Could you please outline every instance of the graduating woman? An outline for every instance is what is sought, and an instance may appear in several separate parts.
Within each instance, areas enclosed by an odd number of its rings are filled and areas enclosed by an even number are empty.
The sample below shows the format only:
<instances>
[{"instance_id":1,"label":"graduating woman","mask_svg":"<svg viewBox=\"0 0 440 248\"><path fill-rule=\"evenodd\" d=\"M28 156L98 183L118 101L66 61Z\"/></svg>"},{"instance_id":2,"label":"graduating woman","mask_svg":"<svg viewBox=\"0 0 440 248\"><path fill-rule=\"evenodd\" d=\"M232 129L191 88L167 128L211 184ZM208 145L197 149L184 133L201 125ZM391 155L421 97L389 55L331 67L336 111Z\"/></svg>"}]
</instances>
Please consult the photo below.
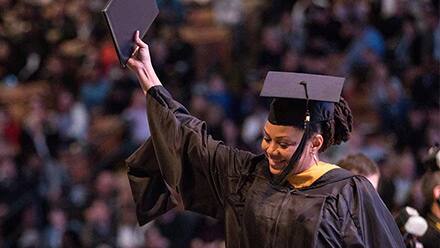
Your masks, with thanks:
<instances>
[{"instance_id":1,"label":"graduating woman","mask_svg":"<svg viewBox=\"0 0 440 248\"><path fill-rule=\"evenodd\" d=\"M352 123L351 113L345 101L339 97L344 79L304 74L272 72L268 74L261 95L274 98L270 108L269 118L264 127L264 136L261 145L264 154L258 155L226 146L220 141L213 140L207 133L206 123L190 115L182 105L175 101L162 85L155 73L151 63L148 47L140 38L137 31L135 41L139 48L135 56L129 59L128 65L136 74L147 100L147 110L151 136L127 161L129 178L139 223L143 225L171 209L176 208L193 211L219 219L225 224L226 247L404 247L400 233L392 217L369 181L364 177L355 175L334 165L321 161L318 154L332 145L348 140Z\"/></svg>"}]
</instances>

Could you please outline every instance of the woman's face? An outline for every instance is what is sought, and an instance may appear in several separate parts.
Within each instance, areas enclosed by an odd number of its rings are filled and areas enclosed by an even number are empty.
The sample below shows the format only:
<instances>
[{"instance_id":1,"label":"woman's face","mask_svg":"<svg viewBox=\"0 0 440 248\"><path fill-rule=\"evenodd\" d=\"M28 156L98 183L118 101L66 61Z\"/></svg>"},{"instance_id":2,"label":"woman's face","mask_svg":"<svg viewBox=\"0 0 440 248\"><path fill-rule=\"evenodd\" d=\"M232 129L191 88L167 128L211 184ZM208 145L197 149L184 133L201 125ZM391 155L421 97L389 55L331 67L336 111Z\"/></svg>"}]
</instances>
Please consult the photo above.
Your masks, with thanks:
<instances>
[{"instance_id":1,"label":"woman's face","mask_svg":"<svg viewBox=\"0 0 440 248\"><path fill-rule=\"evenodd\" d=\"M267 120L263 131L263 137L261 146L268 160L270 172L276 175L282 172L283 168L287 166L292 156L296 150L301 140L304 131L292 126L281 126L272 124ZM292 173L296 174L303 171L309 167L312 162L313 157L311 155L310 145L307 144L298 164L293 170Z\"/></svg>"}]
</instances>

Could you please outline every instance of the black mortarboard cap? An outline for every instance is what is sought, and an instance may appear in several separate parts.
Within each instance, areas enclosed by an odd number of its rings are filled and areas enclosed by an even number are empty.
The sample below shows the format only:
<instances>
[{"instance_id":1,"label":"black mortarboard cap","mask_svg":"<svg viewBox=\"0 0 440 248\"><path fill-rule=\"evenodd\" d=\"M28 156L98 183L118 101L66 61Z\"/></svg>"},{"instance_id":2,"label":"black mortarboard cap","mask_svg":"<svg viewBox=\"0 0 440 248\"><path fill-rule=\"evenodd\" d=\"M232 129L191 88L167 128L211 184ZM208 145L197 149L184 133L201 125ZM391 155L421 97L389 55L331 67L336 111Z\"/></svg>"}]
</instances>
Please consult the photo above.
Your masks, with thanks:
<instances>
[{"instance_id":1,"label":"black mortarboard cap","mask_svg":"<svg viewBox=\"0 0 440 248\"><path fill-rule=\"evenodd\" d=\"M278 186L285 184L289 175L300 159L305 148L306 143L311 134L310 123L324 121L332 119L334 114L334 103L340 101L340 96L343 88L344 78L330 76L285 72L280 72L270 71L267 75L260 95L264 97L273 97L274 99L271 104L268 121L276 125L290 125L304 128L304 133L296 150L290 159L288 164L279 175L271 175L271 183Z\"/></svg>"},{"instance_id":2,"label":"black mortarboard cap","mask_svg":"<svg viewBox=\"0 0 440 248\"><path fill-rule=\"evenodd\" d=\"M274 97L270 107L269 120L272 124L279 125L286 125L303 126L307 112L310 114L310 123L328 120L333 118L334 106L333 102L339 102L344 80L344 78L338 77L309 74L286 72L280 72L271 71L267 75L260 95L266 97Z\"/></svg>"},{"instance_id":3,"label":"black mortarboard cap","mask_svg":"<svg viewBox=\"0 0 440 248\"><path fill-rule=\"evenodd\" d=\"M141 39L144 36L158 14L159 12L156 1L154 0L110 0L102 11L109 27L112 37L121 65L125 67L128 60L134 51L135 47L134 40L134 35L137 30L139 30Z\"/></svg>"}]
</instances>

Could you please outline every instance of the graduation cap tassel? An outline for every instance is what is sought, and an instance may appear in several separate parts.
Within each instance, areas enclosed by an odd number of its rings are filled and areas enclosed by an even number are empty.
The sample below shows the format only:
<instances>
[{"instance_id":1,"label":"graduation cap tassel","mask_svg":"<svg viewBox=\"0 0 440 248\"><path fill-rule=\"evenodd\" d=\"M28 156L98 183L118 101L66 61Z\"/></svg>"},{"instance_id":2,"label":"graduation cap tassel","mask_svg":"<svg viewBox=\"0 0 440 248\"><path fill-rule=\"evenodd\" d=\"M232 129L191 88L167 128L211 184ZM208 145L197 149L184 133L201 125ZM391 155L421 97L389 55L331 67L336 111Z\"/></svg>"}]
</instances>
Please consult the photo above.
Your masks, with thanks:
<instances>
[{"instance_id":1,"label":"graduation cap tassel","mask_svg":"<svg viewBox=\"0 0 440 248\"><path fill-rule=\"evenodd\" d=\"M272 177L272 184L279 186L281 186L285 184L293 168L299 161L301 157L307 142L308 138L309 138L311 133L310 124L309 98L307 88L307 83L303 81L299 83L304 86L305 93L306 99L306 112L304 122L304 133L298 146L295 152L292 156L288 164L282 171L279 175L275 176Z\"/></svg>"},{"instance_id":2,"label":"graduation cap tassel","mask_svg":"<svg viewBox=\"0 0 440 248\"><path fill-rule=\"evenodd\" d=\"M309 104L309 99L307 87L307 83L304 81L300 82L300 84L304 86L305 93L306 99L306 114L304 122L304 129L306 129L310 121L310 117Z\"/></svg>"}]
</instances>

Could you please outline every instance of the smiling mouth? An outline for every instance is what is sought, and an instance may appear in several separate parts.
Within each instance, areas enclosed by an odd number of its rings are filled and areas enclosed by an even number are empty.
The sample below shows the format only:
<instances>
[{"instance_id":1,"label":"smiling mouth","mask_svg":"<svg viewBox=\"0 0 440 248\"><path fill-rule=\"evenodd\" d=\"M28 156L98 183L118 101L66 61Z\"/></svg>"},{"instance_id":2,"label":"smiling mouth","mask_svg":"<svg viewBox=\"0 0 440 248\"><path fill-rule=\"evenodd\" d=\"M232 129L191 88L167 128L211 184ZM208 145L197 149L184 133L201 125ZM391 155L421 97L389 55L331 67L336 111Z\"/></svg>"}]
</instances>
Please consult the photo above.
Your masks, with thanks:
<instances>
[{"instance_id":1,"label":"smiling mouth","mask_svg":"<svg viewBox=\"0 0 440 248\"><path fill-rule=\"evenodd\" d=\"M287 166L287 165L286 161L282 160L284 161L274 161L270 159L269 160L269 165L273 168L277 170L281 170L282 169L286 166Z\"/></svg>"}]
</instances>

